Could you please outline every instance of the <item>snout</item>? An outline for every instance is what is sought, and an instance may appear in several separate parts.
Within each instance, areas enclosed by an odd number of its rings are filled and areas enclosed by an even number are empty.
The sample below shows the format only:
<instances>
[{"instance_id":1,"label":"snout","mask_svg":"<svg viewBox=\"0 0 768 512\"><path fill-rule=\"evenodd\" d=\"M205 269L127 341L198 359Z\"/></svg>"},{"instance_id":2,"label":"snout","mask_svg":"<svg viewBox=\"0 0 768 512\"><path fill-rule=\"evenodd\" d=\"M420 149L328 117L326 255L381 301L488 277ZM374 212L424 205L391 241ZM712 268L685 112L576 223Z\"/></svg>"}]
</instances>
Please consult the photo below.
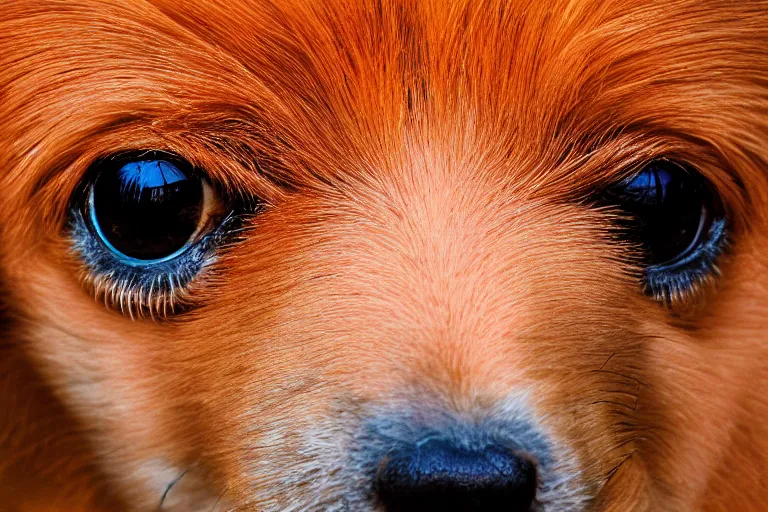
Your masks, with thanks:
<instances>
[{"instance_id":1,"label":"snout","mask_svg":"<svg viewBox=\"0 0 768 512\"><path fill-rule=\"evenodd\" d=\"M431 438L394 451L382 461L375 478L374 488L378 500L388 512L433 511L490 511L521 512L530 510L536 495L537 483L536 464L505 446L493 444L481 448L462 446L453 440Z\"/></svg>"}]
</instances>

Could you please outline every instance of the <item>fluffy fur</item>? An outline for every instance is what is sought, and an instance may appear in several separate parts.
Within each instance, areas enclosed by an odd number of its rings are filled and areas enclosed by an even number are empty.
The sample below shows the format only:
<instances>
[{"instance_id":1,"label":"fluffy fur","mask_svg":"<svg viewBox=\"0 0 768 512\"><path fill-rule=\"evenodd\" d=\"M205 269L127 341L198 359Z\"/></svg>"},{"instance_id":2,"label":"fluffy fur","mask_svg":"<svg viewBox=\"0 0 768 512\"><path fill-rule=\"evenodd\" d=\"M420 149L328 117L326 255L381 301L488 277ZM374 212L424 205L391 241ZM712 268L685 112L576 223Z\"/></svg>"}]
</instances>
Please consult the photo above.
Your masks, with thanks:
<instances>
[{"instance_id":1,"label":"fluffy fur","mask_svg":"<svg viewBox=\"0 0 768 512\"><path fill-rule=\"evenodd\" d=\"M431 422L526 420L545 436L556 482L565 490L541 498L541 510L765 510L768 499L768 90L768 2L711 0L511 1L342 1L4 0L0 12L0 255L2 353L0 366L0 504L11 512L131 510L374 510L361 479L367 463L359 448L380 442L365 433L390 431L370 419L396 409L405 420L435 410ZM239 240L222 249L185 291L186 311L155 320L122 316L113 300L96 301L82 259L73 246L67 205L90 164L99 158L127 149L170 150L199 165L225 190L262 199L266 206ZM589 204L590 195L659 155L688 162L714 183L728 210L730 249L719 261L720 274L665 306L642 294L630 250L615 239L609 216Z\"/></svg>"}]
</instances>

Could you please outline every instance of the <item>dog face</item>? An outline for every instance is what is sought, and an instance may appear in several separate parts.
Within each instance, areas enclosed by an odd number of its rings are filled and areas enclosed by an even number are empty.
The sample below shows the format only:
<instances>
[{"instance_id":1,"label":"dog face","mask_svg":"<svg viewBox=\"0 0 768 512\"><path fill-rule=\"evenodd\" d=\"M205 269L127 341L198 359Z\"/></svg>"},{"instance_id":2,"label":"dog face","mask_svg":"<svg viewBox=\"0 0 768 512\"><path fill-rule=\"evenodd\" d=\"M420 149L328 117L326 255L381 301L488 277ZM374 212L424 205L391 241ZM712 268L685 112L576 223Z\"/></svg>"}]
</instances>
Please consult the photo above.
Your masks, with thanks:
<instances>
[{"instance_id":1,"label":"dog face","mask_svg":"<svg viewBox=\"0 0 768 512\"><path fill-rule=\"evenodd\" d=\"M604 4L561 2L201 2L147 1L58 3L9 1L0 15L0 181L0 257L10 344L67 414L67 425L51 425L51 410L18 419L16 430L75 432L97 470L70 471L60 490L94 508L103 493L135 510L431 510L646 510L756 509L764 503L768 446L766 426L768 291L768 9L764 3L614 1ZM23 449L6 450L20 461Z\"/></svg>"}]
</instances>

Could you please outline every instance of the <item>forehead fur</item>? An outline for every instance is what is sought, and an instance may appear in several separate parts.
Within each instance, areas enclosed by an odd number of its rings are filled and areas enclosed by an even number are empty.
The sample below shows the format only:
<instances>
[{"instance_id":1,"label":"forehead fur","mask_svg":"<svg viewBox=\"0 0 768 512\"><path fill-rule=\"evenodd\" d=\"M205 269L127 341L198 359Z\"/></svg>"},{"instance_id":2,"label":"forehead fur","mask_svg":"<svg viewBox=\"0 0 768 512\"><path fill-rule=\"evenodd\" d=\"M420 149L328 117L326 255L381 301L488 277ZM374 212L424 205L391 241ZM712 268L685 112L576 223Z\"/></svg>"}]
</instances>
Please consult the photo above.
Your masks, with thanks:
<instances>
[{"instance_id":1,"label":"forehead fur","mask_svg":"<svg viewBox=\"0 0 768 512\"><path fill-rule=\"evenodd\" d=\"M756 191L765 190L766 91L768 33L764 3L611 1L598 5L581 2L382 2L373 0L357 2L194 2L132 0L109 4L91 1L72 4L13 0L2 9L0 28L5 36L0 57L1 137L15 142L2 166L16 171L3 177L22 198L36 195L51 207L50 218L60 217L68 194L91 161L120 150L152 147L174 151L201 165L221 182L269 198L296 187L323 188L427 166L449 173L485 173L522 191L557 197L586 192L660 155L690 162L710 178L727 198L765 201ZM20 178L31 171L40 175L36 181Z\"/></svg>"}]
</instances>

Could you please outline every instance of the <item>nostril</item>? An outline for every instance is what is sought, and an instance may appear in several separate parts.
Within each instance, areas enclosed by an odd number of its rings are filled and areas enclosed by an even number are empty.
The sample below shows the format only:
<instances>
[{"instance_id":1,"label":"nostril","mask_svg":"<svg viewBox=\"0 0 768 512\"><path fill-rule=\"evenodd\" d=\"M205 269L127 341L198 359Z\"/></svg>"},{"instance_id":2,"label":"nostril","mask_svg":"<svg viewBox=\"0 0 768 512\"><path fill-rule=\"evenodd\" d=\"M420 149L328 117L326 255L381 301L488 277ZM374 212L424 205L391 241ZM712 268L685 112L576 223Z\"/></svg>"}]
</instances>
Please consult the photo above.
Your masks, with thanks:
<instances>
[{"instance_id":1,"label":"nostril","mask_svg":"<svg viewBox=\"0 0 768 512\"><path fill-rule=\"evenodd\" d=\"M406 449L392 455L380 465L374 485L377 498L388 512L433 511L529 511L536 496L537 477L535 465L530 461L500 447L492 446L478 452L455 446L445 440L430 440L425 443Z\"/></svg>"}]
</instances>

